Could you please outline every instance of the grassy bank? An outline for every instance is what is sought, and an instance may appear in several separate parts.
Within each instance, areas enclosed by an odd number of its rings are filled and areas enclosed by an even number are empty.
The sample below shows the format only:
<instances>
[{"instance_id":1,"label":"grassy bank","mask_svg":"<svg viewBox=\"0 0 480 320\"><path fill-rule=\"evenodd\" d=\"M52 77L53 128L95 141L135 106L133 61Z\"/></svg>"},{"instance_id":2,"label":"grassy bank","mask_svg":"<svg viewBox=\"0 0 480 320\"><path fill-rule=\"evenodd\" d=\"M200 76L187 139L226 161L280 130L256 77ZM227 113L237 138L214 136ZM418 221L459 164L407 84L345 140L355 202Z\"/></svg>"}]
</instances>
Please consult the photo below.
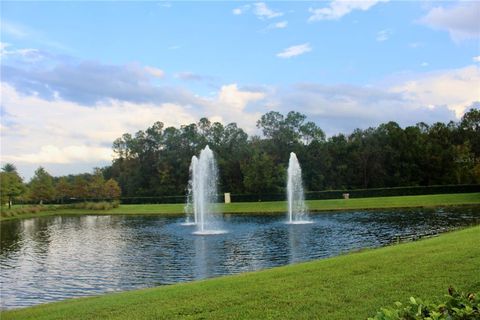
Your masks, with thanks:
<instances>
[{"instance_id":1,"label":"grassy bank","mask_svg":"<svg viewBox=\"0 0 480 320\"><path fill-rule=\"evenodd\" d=\"M460 194L423 195L413 196L384 197L348 199L314 200L307 201L308 206L310 211L314 212L338 210L356 210L373 209L394 208L427 207L457 206L462 205L480 205L480 193L465 193ZM140 205L121 205L117 208L106 210L62 209L48 211L43 211L33 214L26 214L9 217L2 217L0 220L6 220L39 216L77 214L146 214L169 215L183 215L184 204L142 204ZM245 214L254 213L286 213L286 202L282 201L276 201L274 202L243 202L218 205L218 210L224 213L241 213Z\"/></svg>"},{"instance_id":2,"label":"grassy bank","mask_svg":"<svg viewBox=\"0 0 480 320\"><path fill-rule=\"evenodd\" d=\"M332 258L256 272L201 281L88 298L75 299L2 313L1 319L212 319L364 319L383 306L399 301L405 302L413 295L430 300L443 296L450 284L464 291L480 291L480 246L480 226L464 230L448 233L435 238L351 254Z\"/></svg>"}]
</instances>

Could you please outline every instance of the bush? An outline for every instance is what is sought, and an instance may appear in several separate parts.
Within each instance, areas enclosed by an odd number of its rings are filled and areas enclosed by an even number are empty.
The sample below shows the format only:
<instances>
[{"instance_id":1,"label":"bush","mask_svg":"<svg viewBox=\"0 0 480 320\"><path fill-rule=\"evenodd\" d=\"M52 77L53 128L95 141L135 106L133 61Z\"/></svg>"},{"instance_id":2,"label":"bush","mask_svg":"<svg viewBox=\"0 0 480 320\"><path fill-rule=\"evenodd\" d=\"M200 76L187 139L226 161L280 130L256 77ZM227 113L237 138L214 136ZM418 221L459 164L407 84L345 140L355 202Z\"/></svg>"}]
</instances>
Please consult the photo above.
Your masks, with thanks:
<instances>
[{"instance_id":1,"label":"bush","mask_svg":"<svg viewBox=\"0 0 480 320\"><path fill-rule=\"evenodd\" d=\"M107 210L111 209L116 208L120 205L118 201L106 202L108 201L102 201L100 202L84 202L67 205L62 206L62 208L78 209L95 210Z\"/></svg>"},{"instance_id":2,"label":"bush","mask_svg":"<svg viewBox=\"0 0 480 320\"><path fill-rule=\"evenodd\" d=\"M449 294L445 296L444 301L438 304L424 302L418 298L411 297L408 303L404 306L401 302L396 302L394 307L386 308L381 308L374 317L367 320L415 320L419 319L442 320L476 320L480 319L480 292L467 294L459 293L453 288L448 289Z\"/></svg>"},{"instance_id":3,"label":"bush","mask_svg":"<svg viewBox=\"0 0 480 320\"><path fill-rule=\"evenodd\" d=\"M1 212L1 217L12 217L17 215L30 214L35 214L42 211L52 211L57 209L57 207L53 206L33 205L35 206L27 206L16 208L9 209L5 208L2 207Z\"/></svg>"}]
</instances>

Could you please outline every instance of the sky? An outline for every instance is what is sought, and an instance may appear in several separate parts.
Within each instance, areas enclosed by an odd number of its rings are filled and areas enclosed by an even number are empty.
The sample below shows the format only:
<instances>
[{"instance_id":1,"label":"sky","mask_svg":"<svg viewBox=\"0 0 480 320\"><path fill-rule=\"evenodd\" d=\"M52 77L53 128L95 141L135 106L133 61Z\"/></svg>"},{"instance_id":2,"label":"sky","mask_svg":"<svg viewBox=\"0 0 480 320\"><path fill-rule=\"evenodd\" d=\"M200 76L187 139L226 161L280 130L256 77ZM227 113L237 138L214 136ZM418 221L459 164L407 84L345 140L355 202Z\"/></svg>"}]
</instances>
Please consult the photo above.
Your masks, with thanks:
<instances>
[{"instance_id":1,"label":"sky","mask_svg":"<svg viewBox=\"0 0 480 320\"><path fill-rule=\"evenodd\" d=\"M42 166L55 176L87 172L112 163L112 142L123 134L144 130L157 121L176 127L198 121L202 116L226 124L235 122L251 135L261 134L255 124L261 115L271 111L286 113L292 110L303 113L323 129L328 136L376 126L392 120L404 126L426 123L457 121L471 108L480 108L480 1L394 1L382 0L342 1L335 0L310 2L122 2L36 2L0 1L0 74L1 86L0 105L1 163L14 163L23 178L29 180L37 167Z\"/></svg>"}]
</instances>

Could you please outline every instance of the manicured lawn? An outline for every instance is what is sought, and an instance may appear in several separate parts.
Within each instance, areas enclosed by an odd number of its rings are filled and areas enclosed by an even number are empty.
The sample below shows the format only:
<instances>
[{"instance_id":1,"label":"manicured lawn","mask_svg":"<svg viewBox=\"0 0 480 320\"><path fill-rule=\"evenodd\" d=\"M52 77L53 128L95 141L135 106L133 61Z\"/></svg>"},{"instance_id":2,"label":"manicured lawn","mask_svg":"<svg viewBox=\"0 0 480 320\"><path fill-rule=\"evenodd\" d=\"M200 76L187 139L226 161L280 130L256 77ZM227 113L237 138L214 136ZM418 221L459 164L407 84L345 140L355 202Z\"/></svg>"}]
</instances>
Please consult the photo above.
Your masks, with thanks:
<instances>
[{"instance_id":1,"label":"manicured lawn","mask_svg":"<svg viewBox=\"0 0 480 320\"><path fill-rule=\"evenodd\" d=\"M345 200L343 199L321 200L311 200L307 202L310 211L354 210L392 208L423 207L455 206L462 205L480 205L480 193L466 193L462 194L450 194L430 195L387 197L363 198ZM37 216L54 215L81 214L144 214L177 215L183 215L184 204L143 204L141 205L122 205L118 208L100 211L80 209L66 209L51 211L44 211L34 214L25 214L12 217L1 217L0 221L19 218L28 218ZM218 210L224 213L285 213L287 205L285 201L276 201L274 202L243 202L227 204L218 204Z\"/></svg>"},{"instance_id":2,"label":"manicured lawn","mask_svg":"<svg viewBox=\"0 0 480 320\"><path fill-rule=\"evenodd\" d=\"M464 194L452 194L430 195L408 196L386 197L360 198L354 198L346 200L342 199L318 200L312 200L306 201L310 211L327 211L338 210L396 208L417 207L427 207L448 206L461 205L480 204L480 193L466 193ZM223 212L236 213L247 212L286 212L286 202L259 202L255 203L233 203L224 205Z\"/></svg>"},{"instance_id":3,"label":"manicured lawn","mask_svg":"<svg viewBox=\"0 0 480 320\"><path fill-rule=\"evenodd\" d=\"M201 281L88 298L75 299L2 313L2 319L199 319L364 319L383 306L399 301L405 302L412 295L431 300L442 297L450 285L464 291L480 291L480 225L465 230L448 233L435 238L339 256L332 258L256 272Z\"/></svg>"}]
</instances>

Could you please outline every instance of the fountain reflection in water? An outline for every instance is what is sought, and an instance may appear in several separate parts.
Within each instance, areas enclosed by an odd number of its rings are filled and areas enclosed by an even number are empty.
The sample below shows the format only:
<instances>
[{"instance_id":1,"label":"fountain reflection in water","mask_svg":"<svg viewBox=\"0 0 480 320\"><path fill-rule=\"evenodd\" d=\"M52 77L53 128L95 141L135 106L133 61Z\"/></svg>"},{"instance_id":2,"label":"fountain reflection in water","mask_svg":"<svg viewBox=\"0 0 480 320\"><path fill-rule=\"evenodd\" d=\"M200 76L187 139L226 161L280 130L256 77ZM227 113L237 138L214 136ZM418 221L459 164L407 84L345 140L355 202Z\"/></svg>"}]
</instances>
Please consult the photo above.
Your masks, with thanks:
<instances>
[{"instance_id":1,"label":"fountain reflection in water","mask_svg":"<svg viewBox=\"0 0 480 320\"><path fill-rule=\"evenodd\" d=\"M288 212L288 219L287 223L292 224L302 224L313 223L309 220L308 215L307 208L305 203L301 168L295 153L291 152L289 160L287 183L287 190Z\"/></svg>"},{"instance_id":2,"label":"fountain reflection in water","mask_svg":"<svg viewBox=\"0 0 480 320\"><path fill-rule=\"evenodd\" d=\"M207 145L201 152L199 157L193 156L190 167L190 176L187 205L185 210L187 214L187 220L185 224L195 224L198 230L193 234L200 235L206 235L227 233L221 229L220 221L215 217L214 208L217 196L217 191L218 173L213 152ZM191 221L192 215L193 211L193 222Z\"/></svg>"}]
</instances>

